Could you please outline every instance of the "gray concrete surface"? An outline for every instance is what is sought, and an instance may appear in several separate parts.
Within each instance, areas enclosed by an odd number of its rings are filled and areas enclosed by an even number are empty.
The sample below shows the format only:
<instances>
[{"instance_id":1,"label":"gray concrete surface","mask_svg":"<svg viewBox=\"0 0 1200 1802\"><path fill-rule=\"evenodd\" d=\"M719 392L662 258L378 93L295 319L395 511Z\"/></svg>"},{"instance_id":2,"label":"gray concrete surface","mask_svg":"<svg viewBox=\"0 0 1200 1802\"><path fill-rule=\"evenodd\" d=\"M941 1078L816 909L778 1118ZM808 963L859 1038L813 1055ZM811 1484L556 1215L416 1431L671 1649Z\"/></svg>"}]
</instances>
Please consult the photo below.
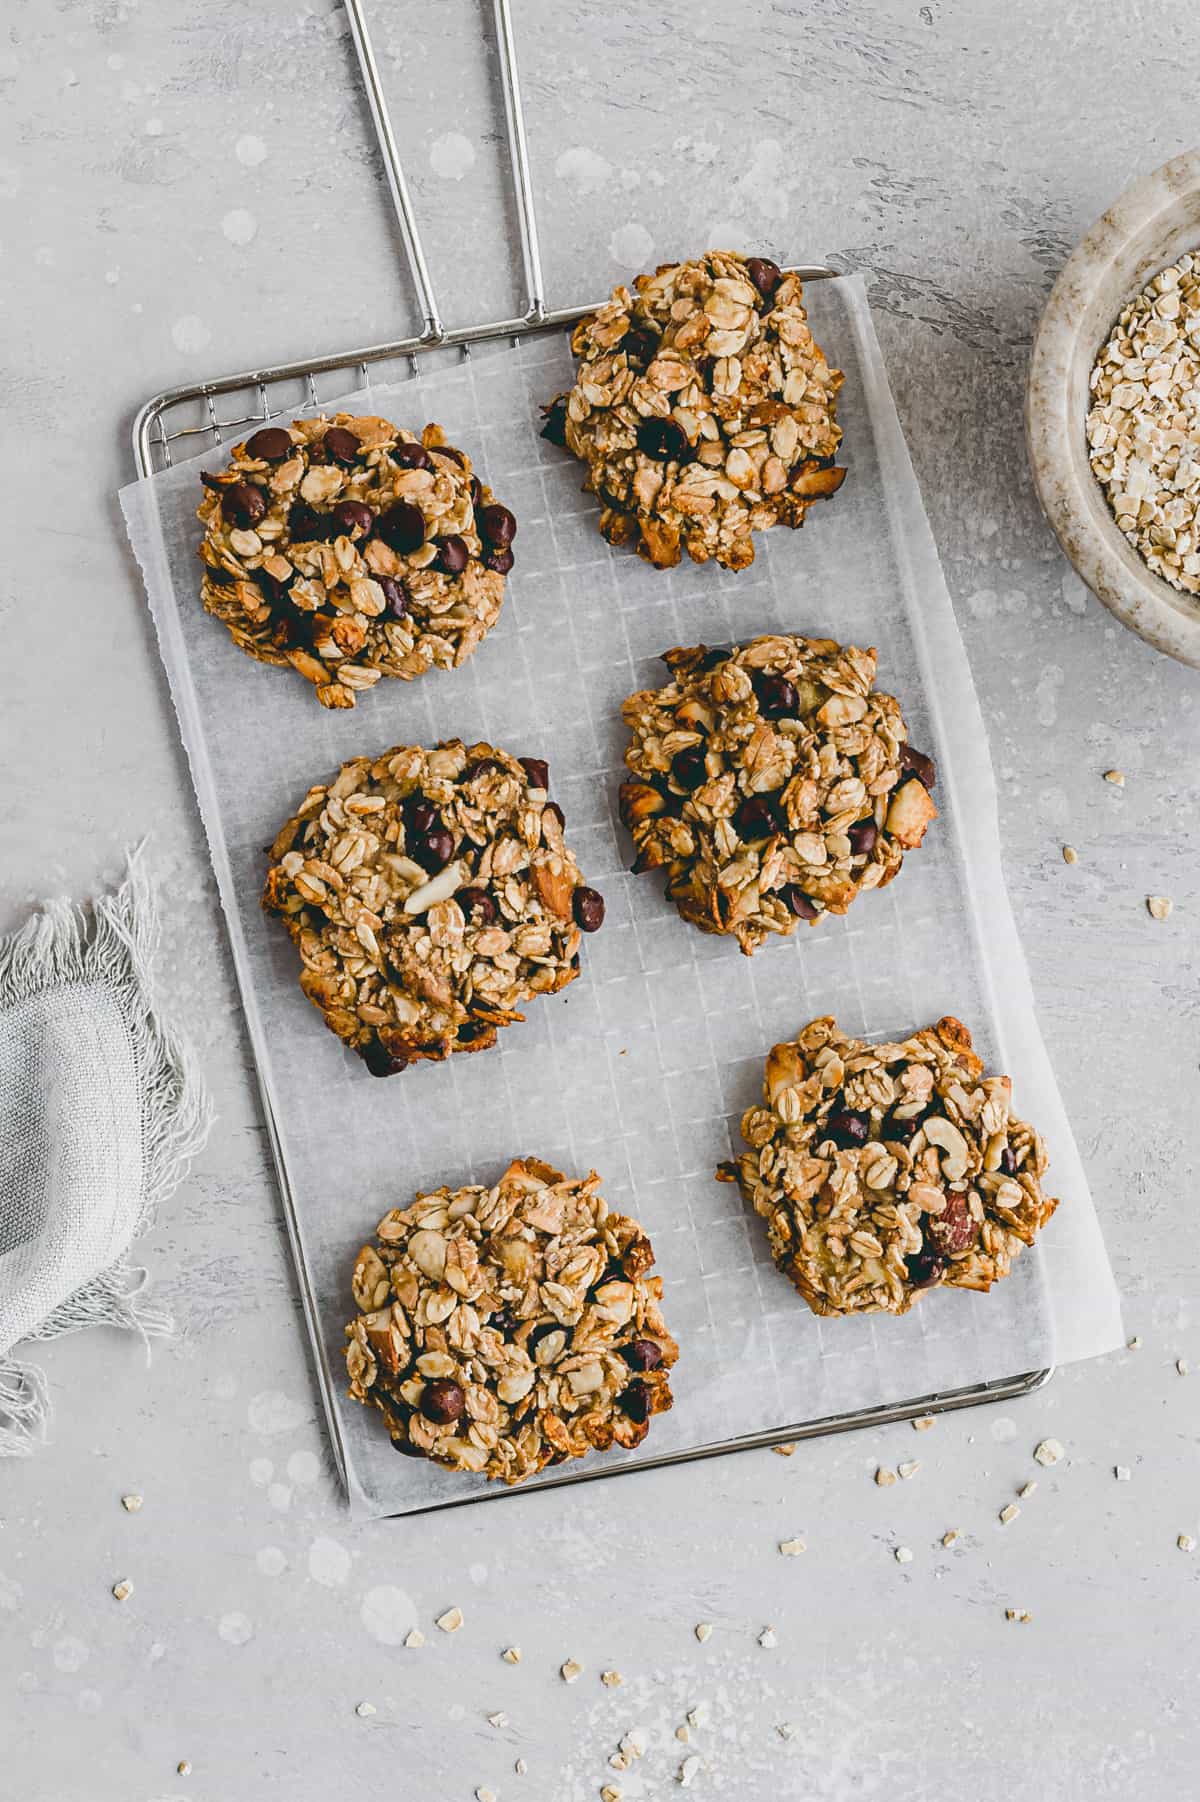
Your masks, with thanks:
<instances>
[{"instance_id":1,"label":"gray concrete surface","mask_svg":"<svg viewBox=\"0 0 1200 1802\"><path fill-rule=\"evenodd\" d=\"M46 1351L58 1409L53 1444L0 1472L0 1796L7 1802L315 1802L330 1795L583 1802L611 1781L629 1802L673 1794L680 1759L698 1753L697 1796L907 1800L1193 1796L1199 1557L1176 1549L1178 1534L1200 1535L1196 1244L1198 681L1115 626L1060 560L1030 491L1019 418L1025 356L1040 305L1071 244L1128 179L1192 143L1200 54L1184 8L972 3L517 0L551 297L586 300L635 267L719 241L866 270L890 372L986 713L1000 783L1007 872L1051 1047L1141 1348L1068 1372L1023 1404L804 1447L789 1461L765 1452L495 1508L352 1528L328 1467L231 974L174 720L112 495L131 472L126 425L147 391L265 359L398 333L414 318L338 7L285 0L10 0L0 16L0 488L6 503L0 578L0 928L48 891L84 892L117 871L122 846L152 829L171 899L167 985L203 1048L221 1123L145 1253L183 1332L145 1368L139 1347L116 1334L62 1341ZM497 96L475 4L391 0L378 35L447 317L499 309L513 294ZM606 1761L635 1724L649 1749L627 1774ZM916 1457L916 1477L879 1490L874 1467ZM996 1512L1035 1473L1039 1487L1008 1528ZM1050 1432L1069 1455L1039 1472L1030 1453ZM452 1603L467 1617L452 1639L431 1624ZM684 1747L673 1731L699 1705L707 1718ZM1146 915L1150 893L1174 897L1166 924ZM799 1533L808 1552L783 1561L776 1544ZM394 1643L415 1622L429 1642L417 1651ZM557 1675L567 1656L587 1667L570 1688Z\"/></svg>"}]
</instances>

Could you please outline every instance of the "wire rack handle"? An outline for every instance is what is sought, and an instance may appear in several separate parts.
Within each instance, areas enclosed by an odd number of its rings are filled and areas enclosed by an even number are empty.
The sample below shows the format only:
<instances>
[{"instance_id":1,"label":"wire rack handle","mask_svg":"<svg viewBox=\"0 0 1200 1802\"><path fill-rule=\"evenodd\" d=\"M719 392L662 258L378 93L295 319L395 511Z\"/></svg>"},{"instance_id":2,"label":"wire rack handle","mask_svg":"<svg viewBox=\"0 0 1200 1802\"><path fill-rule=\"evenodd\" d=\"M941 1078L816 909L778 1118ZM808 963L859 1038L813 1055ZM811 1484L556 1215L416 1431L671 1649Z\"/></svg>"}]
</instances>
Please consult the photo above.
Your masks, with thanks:
<instances>
[{"instance_id":1,"label":"wire rack handle","mask_svg":"<svg viewBox=\"0 0 1200 1802\"><path fill-rule=\"evenodd\" d=\"M436 345L446 337L402 165L362 0L343 0L384 165L387 181L423 318L422 341ZM547 318L538 234L511 14L510 0L493 0L507 134L517 208L526 293L525 325L539 325Z\"/></svg>"}]
</instances>

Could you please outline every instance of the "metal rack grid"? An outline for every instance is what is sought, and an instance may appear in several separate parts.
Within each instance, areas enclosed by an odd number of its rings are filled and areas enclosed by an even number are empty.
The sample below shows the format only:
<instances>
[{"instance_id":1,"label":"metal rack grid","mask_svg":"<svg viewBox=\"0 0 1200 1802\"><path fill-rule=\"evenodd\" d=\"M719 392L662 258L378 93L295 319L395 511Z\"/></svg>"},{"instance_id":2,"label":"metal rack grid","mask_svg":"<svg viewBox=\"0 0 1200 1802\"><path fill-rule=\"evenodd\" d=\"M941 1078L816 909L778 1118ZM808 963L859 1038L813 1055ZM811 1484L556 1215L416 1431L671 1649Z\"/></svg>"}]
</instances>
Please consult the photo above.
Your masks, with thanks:
<instances>
[{"instance_id":1,"label":"metal rack grid","mask_svg":"<svg viewBox=\"0 0 1200 1802\"><path fill-rule=\"evenodd\" d=\"M344 0L384 169L423 320L419 335L238 373L164 391L151 397L138 411L132 432L137 475L144 480L173 465L173 446L182 446L190 456L282 414L321 410L317 377L337 374L333 393L369 383L372 370L385 379L388 365L407 365L415 375L419 359L431 351L455 350L469 360L472 346L566 330L599 304L553 309L546 306L535 210L509 0L494 0L495 30L517 209L526 303L522 314L467 327L448 328L443 322L423 250L361 0ZM897 1403L832 1415L693 1449L642 1458L635 1467L620 1465L569 1473L542 1483L544 1487L559 1487L717 1455L907 1420L926 1413L947 1412L1028 1394L1047 1383L1054 1369L1046 1366L963 1388L925 1394ZM320 1322L301 1252L294 1193L280 1139L275 1102L257 1048L253 1046L262 1104L313 1348L320 1347ZM345 1482L348 1472L329 1374L318 1349L315 1361L335 1455ZM837 273L826 265L788 265L806 280L821 280ZM498 1490L447 1500L439 1506L459 1506L521 1491ZM217 870L218 886L227 921L234 917L225 877ZM229 412L217 406L222 397L234 398ZM238 959L239 987L246 983Z\"/></svg>"}]
</instances>

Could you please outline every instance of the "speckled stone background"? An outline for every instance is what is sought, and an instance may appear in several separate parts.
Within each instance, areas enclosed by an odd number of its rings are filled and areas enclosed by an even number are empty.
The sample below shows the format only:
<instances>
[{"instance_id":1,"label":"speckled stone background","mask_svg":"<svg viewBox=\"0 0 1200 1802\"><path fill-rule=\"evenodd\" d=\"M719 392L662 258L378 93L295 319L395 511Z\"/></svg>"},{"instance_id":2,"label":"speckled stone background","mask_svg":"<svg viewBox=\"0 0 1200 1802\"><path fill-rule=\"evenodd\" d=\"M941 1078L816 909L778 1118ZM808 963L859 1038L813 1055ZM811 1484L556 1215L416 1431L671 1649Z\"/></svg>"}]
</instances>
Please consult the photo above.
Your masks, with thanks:
<instances>
[{"instance_id":1,"label":"speckled stone background","mask_svg":"<svg viewBox=\"0 0 1200 1802\"><path fill-rule=\"evenodd\" d=\"M1200 1351L1194 1225L1198 1054L1197 678L1117 628L1068 571L1037 511L1025 465L1020 413L1026 349L1044 296L1074 240L1133 175L1190 146L1200 55L1185 9L1026 1L604 4L517 0L530 132L552 300L589 299L635 268L718 241L866 270L888 366L987 716L1000 785L1007 871L1051 1047L1141 1348L1068 1372L1023 1404L823 1443L427 1519L350 1528L327 1463L233 984L182 753L112 494L131 473L126 426L148 390L268 359L398 334L415 319L339 8L244 0L11 0L0 19L0 263L3 492L0 927L14 926L46 891L82 892L118 870L121 847L152 828L171 901L167 985L203 1048L221 1122L145 1254L183 1330L146 1368L139 1347L116 1334L60 1342L46 1351L58 1409L53 1444L0 1472L0 1796L7 1802L322 1801L331 1794L583 1802L611 1780L630 1802L672 1794L680 1760L697 1755L696 1795L830 1799L1193 1794L1199 1557L1176 1549L1178 1534L1200 1535ZM463 0L389 0L379 46L446 316L458 321L511 304L510 215L486 9ZM634 1725L649 1748L628 1774L606 1761ZM919 1458L912 1480L877 1489L875 1466ZM1032 1475L1039 1486L1007 1528L996 1514ZM1051 1433L1066 1459L1040 1471L1031 1450ZM673 1732L697 1704L707 1713L686 1747ZM466 1621L452 1639L432 1624L453 1603ZM1170 921L1150 920L1146 895L1173 896ZM586 1667L570 1688L557 1675L568 1656Z\"/></svg>"}]
</instances>

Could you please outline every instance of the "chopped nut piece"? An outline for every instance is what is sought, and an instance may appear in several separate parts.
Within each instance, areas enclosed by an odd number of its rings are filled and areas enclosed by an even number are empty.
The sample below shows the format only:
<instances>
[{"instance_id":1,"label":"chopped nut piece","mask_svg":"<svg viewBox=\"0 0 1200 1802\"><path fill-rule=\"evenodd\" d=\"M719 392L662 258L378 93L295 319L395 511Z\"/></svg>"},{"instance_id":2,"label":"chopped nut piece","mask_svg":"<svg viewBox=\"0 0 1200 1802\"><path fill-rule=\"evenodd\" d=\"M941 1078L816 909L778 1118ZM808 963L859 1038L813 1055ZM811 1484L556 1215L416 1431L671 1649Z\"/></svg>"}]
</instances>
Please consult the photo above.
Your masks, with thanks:
<instances>
[{"instance_id":1,"label":"chopped nut piece","mask_svg":"<svg viewBox=\"0 0 1200 1802\"><path fill-rule=\"evenodd\" d=\"M806 1542L801 1538L794 1538L779 1543L779 1551L782 1555L790 1557L798 1556L806 1551Z\"/></svg>"},{"instance_id":2,"label":"chopped nut piece","mask_svg":"<svg viewBox=\"0 0 1200 1802\"><path fill-rule=\"evenodd\" d=\"M674 1731L675 1738L684 1744L690 1742L690 1730L686 1724L680 1724Z\"/></svg>"},{"instance_id":3,"label":"chopped nut piece","mask_svg":"<svg viewBox=\"0 0 1200 1802\"><path fill-rule=\"evenodd\" d=\"M1196 1544L1196 1540L1190 1533L1182 1533L1178 1536L1177 1545L1180 1550L1190 1553L1195 1550Z\"/></svg>"},{"instance_id":4,"label":"chopped nut piece","mask_svg":"<svg viewBox=\"0 0 1200 1802\"><path fill-rule=\"evenodd\" d=\"M618 1670L607 1670L601 1672L601 1683L607 1687L617 1687L623 1685L623 1676Z\"/></svg>"},{"instance_id":5,"label":"chopped nut piece","mask_svg":"<svg viewBox=\"0 0 1200 1802\"><path fill-rule=\"evenodd\" d=\"M132 1595L134 1586L129 1579L121 1579L113 1585L111 1593L116 1600L123 1602Z\"/></svg>"},{"instance_id":6,"label":"chopped nut piece","mask_svg":"<svg viewBox=\"0 0 1200 1802\"><path fill-rule=\"evenodd\" d=\"M377 1711L375 1705L368 1701L364 1700L355 1705L355 1712L358 1717L367 1717L375 1715Z\"/></svg>"},{"instance_id":7,"label":"chopped nut piece","mask_svg":"<svg viewBox=\"0 0 1200 1802\"><path fill-rule=\"evenodd\" d=\"M898 1464L898 1474L901 1479L910 1480L921 1468L920 1462L916 1460L909 1460Z\"/></svg>"},{"instance_id":8,"label":"chopped nut piece","mask_svg":"<svg viewBox=\"0 0 1200 1802\"><path fill-rule=\"evenodd\" d=\"M1121 1482L1129 1482L1131 1479L1131 1471L1130 1467L1120 1465L1116 1465L1113 1472L1115 1480Z\"/></svg>"},{"instance_id":9,"label":"chopped nut piece","mask_svg":"<svg viewBox=\"0 0 1200 1802\"><path fill-rule=\"evenodd\" d=\"M874 1480L877 1486L884 1487L893 1486L897 1480L896 1472L887 1467L881 1466L876 1469Z\"/></svg>"},{"instance_id":10,"label":"chopped nut piece","mask_svg":"<svg viewBox=\"0 0 1200 1802\"><path fill-rule=\"evenodd\" d=\"M912 1562L913 1558L913 1552L908 1546L901 1545L894 1548L894 1556L896 1561L901 1564L906 1564Z\"/></svg>"},{"instance_id":11,"label":"chopped nut piece","mask_svg":"<svg viewBox=\"0 0 1200 1802\"><path fill-rule=\"evenodd\" d=\"M487 1719L490 1725L497 1729L504 1729L509 1723L509 1717L502 1711L487 1715Z\"/></svg>"},{"instance_id":12,"label":"chopped nut piece","mask_svg":"<svg viewBox=\"0 0 1200 1802\"><path fill-rule=\"evenodd\" d=\"M1067 844L1062 846L1062 855L1063 861L1069 865L1075 865L1078 861L1078 854L1076 850L1073 846Z\"/></svg>"},{"instance_id":13,"label":"chopped nut piece","mask_svg":"<svg viewBox=\"0 0 1200 1802\"><path fill-rule=\"evenodd\" d=\"M1005 1613L1006 1620L1023 1624L1027 1624L1032 1621L1032 1616L1027 1610L1021 1609L1006 1608Z\"/></svg>"},{"instance_id":14,"label":"chopped nut piece","mask_svg":"<svg viewBox=\"0 0 1200 1802\"><path fill-rule=\"evenodd\" d=\"M1104 773L1104 779L1111 784L1117 787L1124 787L1126 780L1124 773L1118 769L1110 769Z\"/></svg>"},{"instance_id":15,"label":"chopped nut piece","mask_svg":"<svg viewBox=\"0 0 1200 1802\"><path fill-rule=\"evenodd\" d=\"M1176 1362L1176 1368L1179 1375L1184 1376L1189 1375L1190 1369L1190 1365L1188 1359L1180 1357Z\"/></svg>"},{"instance_id":16,"label":"chopped nut piece","mask_svg":"<svg viewBox=\"0 0 1200 1802\"><path fill-rule=\"evenodd\" d=\"M122 1507L129 1513L137 1513L143 1508L144 1498L139 1494L128 1494L121 1497Z\"/></svg>"},{"instance_id":17,"label":"chopped nut piece","mask_svg":"<svg viewBox=\"0 0 1200 1802\"><path fill-rule=\"evenodd\" d=\"M182 1760L177 1765L177 1773L182 1776L187 1776L191 1774L193 1768L191 1764L188 1760Z\"/></svg>"},{"instance_id":18,"label":"chopped nut piece","mask_svg":"<svg viewBox=\"0 0 1200 1802\"><path fill-rule=\"evenodd\" d=\"M759 1646L768 1649L773 1649L778 1643L775 1629L771 1626L767 1626L759 1633L757 1642Z\"/></svg>"},{"instance_id":19,"label":"chopped nut piece","mask_svg":"<svg viewBox=\"0 0 1200 1802\"><path fill-rule=\"evenodd\" d=\"M573 1683L582 1673L584 1668L582 1664L573 1659L568 1659L560 1667L560 1676L565 1683Z\"/></svg>"},{"instance_id":20,"label":"chopped nut piece","mask_svg":"<svg viewBox=\"0 0 1200 1802\"><path fill-rule=\"evenodd\" d=\"M502 1658L510 1664L515 1665L521 1663L521 1649L515 1646L510 1646L503 1651Z\"/></svg>"},{"instance_id":21,"label":"chopped nut piece","mask_svg":"<svg viewBox=\"0 0 1200 1802\"><path fill-rule=\"evenodd\" d=\"M1033 1456L1038 1463L1044 1466L1051 1466L1057 1464L1065 1455L1064 1447L1055 1438L1047 1438L1038 1444L1034 1451Z\"/></svg>"},{"instance_id":22,"label":"chopped nut piece","mask_svg":"<svg viewBox=\"0 0 1200 1802\"><path fill-rule=\"evenodd\" d=\"M1018 1517L1021 1511L1019 1505L1015 1502L1010 1502L1001 1509L998 1517L1001 1523L1006 1525Z\"/></svg>"},{"instance_id":23,"label":"chopped nut piece","mask_svg":"<svg viewBox=\"0 0 1200 1802\"><path fill-rule=\"evenodd\" d=\"M514 1772L518 1775L522 1775L526 1774L528 1767L524 1758L519 1757L514 1764Z\"/></svg>"},{"instance_id":24,"label":"chopped nut piece","mask_svg":"<svg viewBox=\"0 0 1200 1802\"><path fill-rule=\"evenodd\" d=\"M948 1530L943 1534L941 1542L944 1547L948 1548L957 1543L960 1537L960 1530L953 1528Z\"/></svg>"},{"instance_id":25,"label":"chopped nut piece","mask_svg":"<svg viewBox=\"0 0 1200 1802\"><path fill-rule=\"evenodd\" d=\"M931 1429L935 1424L935 1417L931 1415L926 1415L915 1418L912 1422L913 1430L922 1432ZM1052 1208L1055 1204L1051 1203Z\"/></svg>"},{"instance_id":26,"label":"chopped nut piece","mask_svg":"<svg viewBox=\"0 0 1200 1802\"><path fill-rule=\"evenodd\" d=\"M475 1790L474 1794L477 1802L498 1802L495 1794L490 1788L485 1785L480 1785Z\"/></svg>"},{"instance_id":27,"label":"chopped nut piece","mask_svg":"<svg viewBox=\"0 0 1200 1802\"><path fill-rule=\"evenodd\" d=\"M1147 909L1153 918L1159 921L1165 921L1171 914L1173 907L1173 902L1170 897L1162 896L1147 896L1146 901Z\"/></svg>"},{"instance_id":28,"label":"chopped nut piece","mask_svg":"<svg viewBox=\"0 0 1200 1802\"><path fill-rule=\"evenodd\" d=\"M690 1755L680 1764L676 1776L676 1780L683 1788L691 1784L701 1768L701 1759L696 1755Z\"/></svg>"},{"instance_id":29,"label":"chopped nut piece","mask_svg":"<svg viewBox=\"0 0 1200 1802\"><path fill-rule=\"evenodd\" d=\"M777 1724L776 1729L779 1736L786 1741L794 1738L796 1730L792 1723L787 1722Z\"/></svg>"},{"instance_id":30,"label":"chopped nut piece","mask_svg":"<svg viewBox=\"0 0 1200 1802\"><path fill-rule=\"evenodd\" d=\"M774 1446L770 1449L776 1454L785 1457L791 1457L795 1452L797 1448L796 1442L785 1442Z\"/></svg>"},{"instance_id":31,"label":"chopped nut piece","mask_svg":"<svg viewBox=\"0 0 1200 1802\"><path fill-rule=\"evenodd\" d=\"M713 1629L711 1623L703 1622L696 1625L694 1631L696 1639L702 1643L708 1640L712 1633Z\"/></svg>"},{"instance_id":32,"label":"chopped nut piece","mask_svg":"<svg viewBox=\"0 0 1200 1802\"><path fill-rule=\"evenodd\" d=\"M439 1629L446 1633L453 1633L459 1630L465 1621L461 1610L455 1605L436 1618L435 1623Z\"/></svg>"},{"instance_id":33,"label":"chopped nut piece","mask_svg":"<svg viewBox=\"0 0 1200 1802\"><path fill-rule=\"evenodd\" d=\"M426 1643L424 1634L419 1628L414 1627L407 1634L403 1643L406 1647L415 1649L421 1647Z\"/></svg>"},{"instance_id":34,"label":"chopped nut piece","mask_svg":"<svg viewBox=\"0 0 1200 1802\"><path fill-rule=\"evenodd\" d=\"M1038 1487L1036 1479L1029 1479L1017 1491L1019 1499L1026 1499L1034 1493Z\"/></svg>"}]
</instances>

